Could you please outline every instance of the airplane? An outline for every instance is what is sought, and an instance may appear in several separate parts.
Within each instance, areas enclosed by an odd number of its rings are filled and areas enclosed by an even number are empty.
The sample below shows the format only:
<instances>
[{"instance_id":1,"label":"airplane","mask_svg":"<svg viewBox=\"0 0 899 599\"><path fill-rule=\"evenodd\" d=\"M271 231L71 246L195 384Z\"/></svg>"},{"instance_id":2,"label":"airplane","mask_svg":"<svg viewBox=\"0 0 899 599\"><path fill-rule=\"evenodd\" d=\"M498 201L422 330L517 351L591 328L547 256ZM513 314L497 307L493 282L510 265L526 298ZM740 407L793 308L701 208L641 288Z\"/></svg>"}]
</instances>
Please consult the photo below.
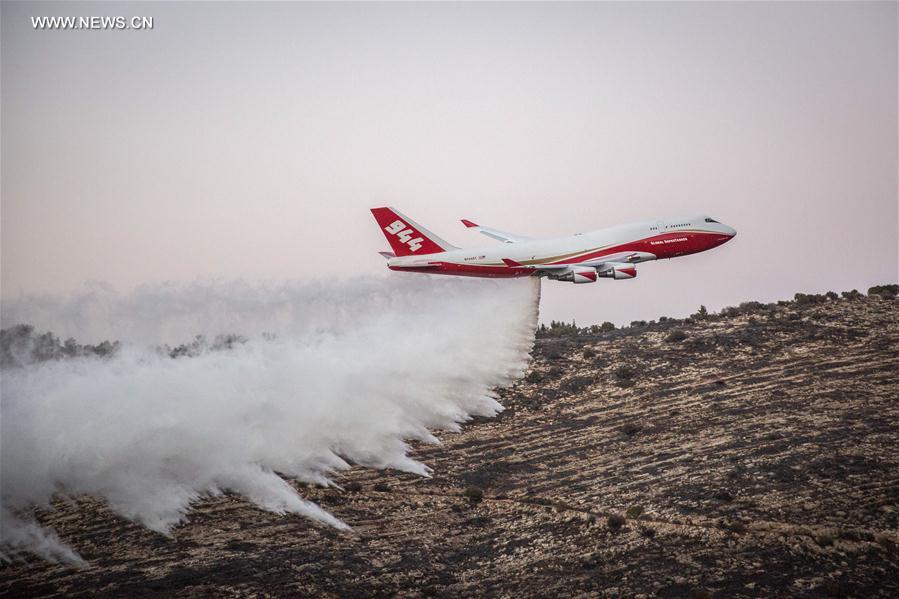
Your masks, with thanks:
<instances>
[{"instance_id":1,"label":"airplane","mask_svg":"<svg viewBox=\"0 0 899 599\"><path fill-rule=\"evenodd\" d=\"M386 258L388 269L403 272L494 278L541 277L578 284L593 283L602 278L617 280L634 279L637 275L636 264L647 261L684 256L712 249L732 239L737 234L734 229L707 216L703 216L631 223L563 237L547 238L531 238L482 226L464 218L461 224L503 244L470 248L455 247L390 206L370 209L393 251L379 253Z\"/></svg>"}]
</instances>

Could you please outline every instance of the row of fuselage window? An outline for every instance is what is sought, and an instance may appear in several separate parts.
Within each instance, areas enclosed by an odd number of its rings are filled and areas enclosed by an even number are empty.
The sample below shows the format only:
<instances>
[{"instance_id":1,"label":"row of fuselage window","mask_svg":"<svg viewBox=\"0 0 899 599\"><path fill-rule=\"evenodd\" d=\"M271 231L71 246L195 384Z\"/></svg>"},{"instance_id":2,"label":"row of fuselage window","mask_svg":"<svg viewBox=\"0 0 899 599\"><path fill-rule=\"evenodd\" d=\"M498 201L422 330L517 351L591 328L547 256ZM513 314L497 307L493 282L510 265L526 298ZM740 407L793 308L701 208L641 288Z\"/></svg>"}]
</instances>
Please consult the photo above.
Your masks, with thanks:
<instances>
[{"instance_id":1,"label":"row of fuselage window","mask_svg":"<svg viewBox=\"0 0 899 599\"><path fill-rule=\"evenodd\" d=\"M665 225L665 228L675 228L692 226L688 223L684 224L668 225ZM654 227L650 227L650 231L655 231L660 230L658 226Z\"/></svg>"}]
</instances>

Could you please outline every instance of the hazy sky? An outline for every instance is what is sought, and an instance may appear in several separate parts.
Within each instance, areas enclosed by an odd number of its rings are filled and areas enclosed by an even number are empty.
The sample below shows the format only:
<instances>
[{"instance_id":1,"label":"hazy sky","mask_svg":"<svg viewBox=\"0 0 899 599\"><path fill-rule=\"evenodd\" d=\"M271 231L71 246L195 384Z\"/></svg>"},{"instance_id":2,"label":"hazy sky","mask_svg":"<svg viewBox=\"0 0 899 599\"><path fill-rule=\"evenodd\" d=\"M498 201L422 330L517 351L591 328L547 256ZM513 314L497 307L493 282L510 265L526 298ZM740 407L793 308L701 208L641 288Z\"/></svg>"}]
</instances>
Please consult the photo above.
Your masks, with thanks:
<instances>
[{"instance_id":1,"label":"hazy sky","mask_svg":"<svg viewBox=\"0 0 899 599\"><path fill-rule=\"evenodd\" d=\"M303 279L388 274L377 251L388 249L367 208L392 204L451 242L464 247L495 243L459 225L461 217L529 236L562 235L637 220L706 213L738 229L737 239L715 250L687 258L640 265L638 279L580 286L545 282L542 318L624 322L738 303L897 281L897 3L318 4L256 3L17 4L2 3L2 298L9 300L34 292L66 292L100 280L124 291L143 283L205 279ZM34 15L133 15L154 17L151 31L38 31L30 25Z\"/></svg>"}]
</instances>

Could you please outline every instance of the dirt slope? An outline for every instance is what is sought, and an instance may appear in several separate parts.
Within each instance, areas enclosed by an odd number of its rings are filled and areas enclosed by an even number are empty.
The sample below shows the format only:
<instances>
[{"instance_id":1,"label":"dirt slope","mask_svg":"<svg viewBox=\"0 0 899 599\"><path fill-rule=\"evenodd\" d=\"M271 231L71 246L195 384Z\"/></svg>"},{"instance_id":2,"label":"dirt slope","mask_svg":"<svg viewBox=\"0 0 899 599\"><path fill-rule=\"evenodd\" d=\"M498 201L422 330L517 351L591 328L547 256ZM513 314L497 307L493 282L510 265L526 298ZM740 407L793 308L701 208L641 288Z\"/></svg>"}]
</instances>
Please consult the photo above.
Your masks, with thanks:
<instances>
[{"instance_id":1,"label":"dirt slope","mask_svg":"<svg viewBox=\"0 0 899 599\"><path fill-rule=\"evenodd\" d=\"M435 469L433 479L357 469L340 478L346 490L304 488L302 492L353 526L353 533L343 533L297 518L264 513L231 496L208 500L168 539L111 515L102 505L87 498L40 516L91 563L80 571L31 559L0 568L0 592L5 596L189 594L279 596L291 594L343 596L362 594L540 596L898 596L899 587L899 300L863 298L752 307L694 321L673 321L591 335L538 339L531 373L500 399L508 409L499 418L473 421L459 434L442 434L443 447L416 446L416 455Z\"/></svg>"}]
</instances>

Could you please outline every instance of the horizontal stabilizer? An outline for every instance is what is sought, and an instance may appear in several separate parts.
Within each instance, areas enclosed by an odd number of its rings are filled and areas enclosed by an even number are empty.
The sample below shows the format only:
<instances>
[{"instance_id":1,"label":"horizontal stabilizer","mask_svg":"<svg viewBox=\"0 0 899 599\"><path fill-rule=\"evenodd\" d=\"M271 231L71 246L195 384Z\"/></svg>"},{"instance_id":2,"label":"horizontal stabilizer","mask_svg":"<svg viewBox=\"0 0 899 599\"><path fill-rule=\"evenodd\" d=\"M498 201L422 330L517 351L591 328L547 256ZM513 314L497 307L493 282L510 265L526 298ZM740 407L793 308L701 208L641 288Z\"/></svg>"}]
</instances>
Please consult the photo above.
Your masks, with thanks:
<instances>
[{"instance_id":1,"label":"horizontal stabilizer","mask_svg":"<svg viewBox=\"0 0 899 599\"><path fill-rule=\"evenodd\" d=\"M523 267L525 266L520 263L510 259L505 258L501 260L509 267Z\"/></svg>"}]
</instances>

